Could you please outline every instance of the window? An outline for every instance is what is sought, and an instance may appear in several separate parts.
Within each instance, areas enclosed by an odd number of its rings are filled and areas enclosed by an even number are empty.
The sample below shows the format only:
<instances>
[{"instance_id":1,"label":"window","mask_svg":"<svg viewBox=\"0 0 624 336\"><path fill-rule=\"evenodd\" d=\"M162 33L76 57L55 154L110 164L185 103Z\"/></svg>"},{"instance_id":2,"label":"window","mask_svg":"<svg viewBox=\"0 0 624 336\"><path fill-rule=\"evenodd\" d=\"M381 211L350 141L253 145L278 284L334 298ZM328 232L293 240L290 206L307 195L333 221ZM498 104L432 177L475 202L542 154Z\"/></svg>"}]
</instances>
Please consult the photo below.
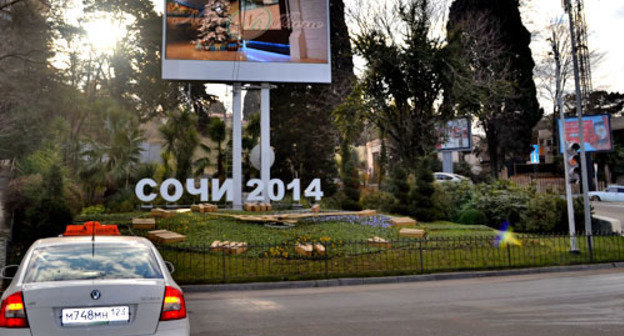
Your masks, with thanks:
<instances>
[{"instance_id":1,"label":"window","mask_svg":"<svg viewBox=\"0 0 624 336\"><path fill-rule=\"evenodd\" d=\"M82 244L63 245L43 247L34 250L25 277L25 282L65 281L70 280L118 279L159 279L163 277L155 256L149 248L145 246L126 244L102 244L80 243Z\"/></svg>"}]
</instances>

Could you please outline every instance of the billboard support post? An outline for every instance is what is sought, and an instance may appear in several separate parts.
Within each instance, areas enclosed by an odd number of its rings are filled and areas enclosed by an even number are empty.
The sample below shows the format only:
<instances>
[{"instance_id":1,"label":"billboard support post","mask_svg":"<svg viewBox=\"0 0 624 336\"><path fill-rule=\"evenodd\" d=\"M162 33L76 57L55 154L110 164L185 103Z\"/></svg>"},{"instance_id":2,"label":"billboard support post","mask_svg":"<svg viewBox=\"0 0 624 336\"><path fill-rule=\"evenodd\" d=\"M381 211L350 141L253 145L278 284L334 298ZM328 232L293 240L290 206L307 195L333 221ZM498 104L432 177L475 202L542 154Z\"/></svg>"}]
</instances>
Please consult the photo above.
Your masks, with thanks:
<instances>
[{"instance_id":1,"label":"billboard support post","mask_svg":"<svg viewBox=\"0 0 624 336\"><path fill-rule=\"evenodd\" d=\"M451 151L444 151L442 152L443 158L443 172L448 173L454 173L453 166L453 152Z\"/></svg>"},{"instance_id":2,"label":"billboard support post","mask_svg":"<svg viewBox=\"0 0 624 336\"><path fill-rule=\"evenodd\" d=\"M270 173L270 150L271 152L270 143L270 91L271 87L269 83L262 83L261 88L261 116L260 129L261 163L261 177L264 187L263 195L265 202L269 203Z\"/></svg>"},{"instance_id":3,"label":"billboard support post","mask_svg":"<svg viewBox=\"0 0 624 336\"><path fill-rule=\"evenodd\" d=\"M234 83L232 87L233 98L232 105L233 114L232 121L232 176L234 188L233 203L233 210L242 210L242 134L241 91L241 83Z\"/></svg>"}]
</instances>

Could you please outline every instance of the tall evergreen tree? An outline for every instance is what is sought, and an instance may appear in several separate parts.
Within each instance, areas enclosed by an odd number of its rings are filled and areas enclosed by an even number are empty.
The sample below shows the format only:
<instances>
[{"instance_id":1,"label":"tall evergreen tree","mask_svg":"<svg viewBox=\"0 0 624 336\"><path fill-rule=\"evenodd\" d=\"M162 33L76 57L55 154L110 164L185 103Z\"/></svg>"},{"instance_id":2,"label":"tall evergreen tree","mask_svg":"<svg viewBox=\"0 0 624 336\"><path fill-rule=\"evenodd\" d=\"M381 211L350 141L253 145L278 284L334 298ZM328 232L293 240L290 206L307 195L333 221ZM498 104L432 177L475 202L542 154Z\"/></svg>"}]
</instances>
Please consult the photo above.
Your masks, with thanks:
<instances>
[{"instance_id":1,"label":"tall evergreen tree","mask_svg":"<svg viewBox=\"0 0 624 336\"><path fill-rule=\"evenodd\" d=\"M370 106L368 119L382 130L388 142L388 151L394 163L403 165L408 175L415 172L419 158L431 154L438 142L436 128L438 122L447 118L446 110L436 108L436 101L452 83L449 79L454 60L450 58L441 41L431 37L431 5L429 0L414 0L397 5L397 18L392 18L392 23L400 26L400 34L389 27L391 23L387 19L375 17L374 25L363 27L362 32L354 39L355 50L367 63L367 70L363 81L365 98Z\"/></svg>"},{"instance_id":2,"label":"tall evergreen tree","mask_svg":"<svg viewBox=\"0 0 624 336\"><path fill-rule=\"evenodd\" d=\"M54 102L54 96L50 93L56 89L56 74L53 68L48 66L48 60L53 54L51 43L54 35L53 24L49 7L41 3L33 1L23 1L19 2L11 2L11 20L0 18L0 88L0 160L21 158L26 156L36 149L44 138L42 128L53 119L57 112Z\"/></svg>"},{"instance_id":3,"label":"tall evergreen tree","mask_svg":"<svg viewBox=\"0 0 624 336\"><path fill-rule=\"evenodd\" d=\"M536 88L533 78L533 69L535 65L530 49L531 35L522 22L519 9L519 0L455 0L451 5L447 29L451 42L459 43L459 39L453 41L453 36L461 36L466 27L466 23L470 24L472 18L485 16L489 18L490 29L498 31L497 38L502 47L500 58L479 66L488 67L495 73L509 71L512 85L508 93L495 104L486 104L482 101L474 105L480 108L492 109L486 118L480 120L486 131L488 147L491 163L492 173L496 175L502 162L507 158L525 153L530 144L532 129L542 117L543 113L539 106L536 96ZM465 55L473 52L464 48L458 51ZM481 55L472 55L468 58L479 58ZM477 36L475 40L481 38Z\"/></svg>"},{"instance_id":4,"label":"tall evergreen tree","mask_svg":"<svg viewBox=\"0 0 624 336\"><path fill-rule=\"evenodd\" d=\"M282 85L271 92L272 142L275 148L276 160L272 172L276 176L288 181L296 176L302 179L304 184L315 178L321 178L324 191L328 195L332 193L333 179L337 174L334 157L338 143L338 135L332 121L331 111L340 104L349 93L354 77L352 55L348 30L346 25L343 0L330 0L330 16L332 85Z\"/></svg>"}]
</instances>

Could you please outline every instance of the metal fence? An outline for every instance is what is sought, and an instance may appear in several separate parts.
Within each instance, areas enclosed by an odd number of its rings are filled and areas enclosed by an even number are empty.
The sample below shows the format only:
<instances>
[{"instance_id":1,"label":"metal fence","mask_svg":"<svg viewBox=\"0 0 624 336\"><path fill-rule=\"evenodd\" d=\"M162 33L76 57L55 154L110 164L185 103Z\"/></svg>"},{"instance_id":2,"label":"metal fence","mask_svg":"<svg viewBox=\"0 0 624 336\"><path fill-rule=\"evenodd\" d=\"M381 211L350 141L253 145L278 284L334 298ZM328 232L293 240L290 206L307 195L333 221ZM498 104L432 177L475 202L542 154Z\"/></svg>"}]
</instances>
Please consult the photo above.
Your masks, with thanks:
<instances>
[{"instance_id":1,"label":"metal fence","mask_svg":"<svg viewBox=\"0 0 624 336\"><path fill-rule=\"evenodd\" d=\"M374 244L366 241L317 243L324 248L324 252L314 251L306 253L296 248L302 244L292 243L248 246L236 251L205 246L188 246L162 245L158 247L165 260L171 261L176 268L173 276L181 283L218 283L287 280L322 279L351 276L401 275L470 270L486 270L624 261L624 236L611 234L596 234L591 237L591 250L587 235L577 235L578 251L570 253L570 236L563 235L518 235L513 238L483 236L400 240Z\"/></svg>"}]
</instances>

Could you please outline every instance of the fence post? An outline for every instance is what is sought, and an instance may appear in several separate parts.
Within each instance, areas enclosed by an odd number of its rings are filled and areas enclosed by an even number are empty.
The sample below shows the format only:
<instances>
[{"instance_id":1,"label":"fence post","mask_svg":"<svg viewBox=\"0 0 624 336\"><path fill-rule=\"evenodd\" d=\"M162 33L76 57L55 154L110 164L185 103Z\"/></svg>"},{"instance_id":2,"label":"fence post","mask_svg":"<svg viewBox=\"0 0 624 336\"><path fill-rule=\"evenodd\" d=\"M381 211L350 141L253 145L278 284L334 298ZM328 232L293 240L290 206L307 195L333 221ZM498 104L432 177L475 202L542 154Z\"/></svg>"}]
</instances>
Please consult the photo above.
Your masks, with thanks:
<instances>
[{"instance_id":1,"label":"fence post","mask_svg":"<svg viewBox=\"0 0 624 336\"><path fill-rule=\"evenodd\" d=\"M422 237L419 241L419 250L420 268L420 272L423 273L424 273L423 253L422 244Z\"/></svg>"},{"instance_id":2,"label":"fence post","mask_svg":"<svg viewBox=\"0 0 624 336\"><path fill-rule=\"evenodd\" d=\"M588 249L589 253L590 263L593 263L594 260L593 255L593 244L592 233L590 232L588 233L587 234L587 239Z\"/></svg>"},{"instance_id":3,"label":"fence post","mask_svg":"<svg viewBox=\"0 0 624 336\"><path fill-rule=\"evenodd\" d=\"M509 267L512 267L511 257L510 244L508 243L506 244L507 248L508 264Z\"/></svg>"},{"instance_id":4,"label":"fence post","mask_svg":"<svg viewBox=\"0 0 624 336\"><path fill-rule=\"evenodd\" d=\"M328 265L329 253L329 245L328 245L324 243L323 244L325 250L324 257L324 263L325 279L328 279L329 277Z\"/></svg>"},{"instance_id":5,"label":"fence post","mask_svg":"<svg viewBox=\"0 0 624 336\"><path fill-rule=\"evenodd\" d=\"M227 283L226 268L226 254L225 249L222 249L222 279L223 283Z\"/></svg>"}]
</instances>

